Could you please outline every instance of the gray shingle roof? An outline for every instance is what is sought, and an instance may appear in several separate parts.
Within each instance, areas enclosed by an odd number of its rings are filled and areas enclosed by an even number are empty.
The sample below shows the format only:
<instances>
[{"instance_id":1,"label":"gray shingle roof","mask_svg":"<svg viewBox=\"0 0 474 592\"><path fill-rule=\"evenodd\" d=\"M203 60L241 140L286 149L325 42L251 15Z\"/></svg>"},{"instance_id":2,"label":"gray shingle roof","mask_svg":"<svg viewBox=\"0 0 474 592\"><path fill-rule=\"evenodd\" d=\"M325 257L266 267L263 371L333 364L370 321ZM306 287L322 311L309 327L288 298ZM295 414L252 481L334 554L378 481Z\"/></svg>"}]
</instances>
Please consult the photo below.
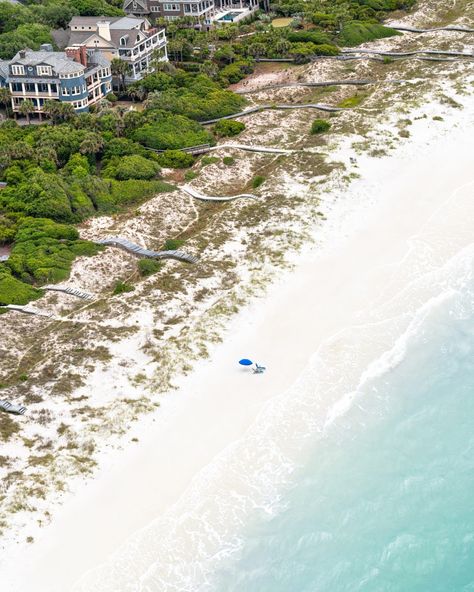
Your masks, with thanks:
<instances>
[{"instance_id":1,"label":"gray shingle roof","mask_svg":"<svg viewBox=\"0 0 474 592\"><path fill-rule=\"evenodd\" d=\"M85 66L68 58L64 52L34 51L27 49L23 58L20 51L17 53L10 63L13 64L18 64L26 66L31 66L43 64L52 66L55 72L59 74L69 74L83 71Z\"/></svg>"},{"instance_id":2,"label":"gray shingle roof","mask_svg":"<svg viewBox=\"0 0 474 592\"><path fill-rule=\"evenodd\" d=\"M9 65L8 61L0 60L0 78L6 78L8 74L9 69Z\"/></svg>"}]
</instances>

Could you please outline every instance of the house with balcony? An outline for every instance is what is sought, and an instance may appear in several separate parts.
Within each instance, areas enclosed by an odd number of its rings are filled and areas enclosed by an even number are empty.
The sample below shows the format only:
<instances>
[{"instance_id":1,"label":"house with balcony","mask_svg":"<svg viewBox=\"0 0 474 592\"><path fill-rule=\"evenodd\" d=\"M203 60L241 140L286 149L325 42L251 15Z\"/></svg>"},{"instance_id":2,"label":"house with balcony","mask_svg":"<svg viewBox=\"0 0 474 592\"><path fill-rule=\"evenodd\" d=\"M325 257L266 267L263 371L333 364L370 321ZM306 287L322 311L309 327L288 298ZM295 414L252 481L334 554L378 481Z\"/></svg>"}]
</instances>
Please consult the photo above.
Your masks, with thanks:
<instances>
[{"instance_id":1,"label":"house with balcony","mask_svg":"<svg viewBox=\"0 0 474 592\"><path fill-rule=\"evenodd\" d=\"M133 15L146 15L155 18L164 18L165 20L172 21L181 18L190 17L194 20L196 24L204 28L210 26L216 13L215 4L214 0L177 0L173 2L162 0L125 0L123 6L124 11L128 14Z\"/></svg>"},{"instance_id":2,"label":"house with balcony","mask_svg":"<svg viewBox=\"0 0 474 592\"><path fill-rule=\"evenodd\" d=\"M27 49L19 51L12 60L3 63L0 69L3 73L4 83L10 90L13 113L19 113L22 102L26 100L31 100L34 106L34 113L41 117L44 112L44 103L49 100L55 100L71 104L77 113L87 112L91 106L106 96L112 89L112 80L110 62L97 51L88 51L84 48L68 48L63 52L53 51L51 44L42 44L40 51L34 51Z\"/></svg>"},{"instance_id":3,"label":"house with balcony","mask_svg":"<svg viewBox=\"0 0 474 592\"><path fill-rule=\"evenodd\" d=\"M153 28L147 19L129 16L123 17L87 17L78 16L73 18L69 24L69 32L68 47L84 47L88 50L95 50L99 52L109 61L115 58L119 58L129 64L129 72L124 81L131 84L153 70L153 61L167 61L166 38L165 30Z\"/></svg>"}]
</instances>

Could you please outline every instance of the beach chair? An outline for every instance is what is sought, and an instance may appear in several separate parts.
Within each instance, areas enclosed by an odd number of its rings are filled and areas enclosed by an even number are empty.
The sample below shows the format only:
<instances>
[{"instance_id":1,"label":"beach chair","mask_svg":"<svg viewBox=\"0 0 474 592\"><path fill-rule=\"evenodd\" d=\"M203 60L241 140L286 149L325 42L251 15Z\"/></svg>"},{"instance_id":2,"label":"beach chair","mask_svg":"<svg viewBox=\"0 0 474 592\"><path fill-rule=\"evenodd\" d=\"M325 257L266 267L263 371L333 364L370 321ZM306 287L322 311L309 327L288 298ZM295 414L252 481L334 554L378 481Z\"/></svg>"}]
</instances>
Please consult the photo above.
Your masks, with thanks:
<instances>
[{"instance_id":1,"label":"beach chair","mask_svg":"<svg viewBox=\"0 0 474 592\"><path fill-rule=\"evenodd\" d=\"M255 362L255 367L253 370L254 373L257 374L263 374L266 369L266 367L261 366L256 363Z\"/></svg>"},{"instance_id":2,"label":"beach chair","mask_svg":"<svg viewBox=\"0 0 474 592\"><path fill-rule=\"evenodd\" d=\"M8 401L4 400L0 400L0 410L4 411L5 412L17 415L23 415L26 411L26 407L12 404Z\"/></svg>"}]
</instances>

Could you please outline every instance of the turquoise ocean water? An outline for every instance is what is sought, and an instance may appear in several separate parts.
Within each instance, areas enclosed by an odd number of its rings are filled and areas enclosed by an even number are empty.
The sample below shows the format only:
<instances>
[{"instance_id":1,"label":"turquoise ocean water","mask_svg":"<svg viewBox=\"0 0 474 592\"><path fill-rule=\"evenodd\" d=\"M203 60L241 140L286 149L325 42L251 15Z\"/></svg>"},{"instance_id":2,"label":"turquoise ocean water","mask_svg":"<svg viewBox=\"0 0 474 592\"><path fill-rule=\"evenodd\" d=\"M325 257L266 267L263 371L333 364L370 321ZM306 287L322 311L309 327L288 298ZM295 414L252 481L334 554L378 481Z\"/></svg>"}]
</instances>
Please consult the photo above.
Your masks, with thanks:
<instances>
[{"instance_id":1,"label":"turquoise ocean water","mask_svg":"<svg viewBox=\"0 0 474 592\"><path fill-rule=\"evenodd\" d=\"M462 287L433 307L408 341L403 359L399 364L366 383L347 412L338 417L325 432L311 443L306 460L293 475L279 501L276 514L255 510L243 533L239 550L220 563L212 579L212 591L220 592L474 592L474 285L471 275Z\"/></svg>"}]
</instances>

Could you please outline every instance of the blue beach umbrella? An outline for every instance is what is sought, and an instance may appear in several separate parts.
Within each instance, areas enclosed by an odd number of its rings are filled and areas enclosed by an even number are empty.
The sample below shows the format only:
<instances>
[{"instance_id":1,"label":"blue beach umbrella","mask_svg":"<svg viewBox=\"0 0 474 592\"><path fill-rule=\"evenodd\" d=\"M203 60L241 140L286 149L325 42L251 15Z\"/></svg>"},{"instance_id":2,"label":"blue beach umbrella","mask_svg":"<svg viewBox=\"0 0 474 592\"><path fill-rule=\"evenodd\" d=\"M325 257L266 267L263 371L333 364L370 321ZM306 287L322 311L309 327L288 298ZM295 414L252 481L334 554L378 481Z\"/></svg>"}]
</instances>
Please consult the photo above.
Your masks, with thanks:
<instances>
[{"instance_id":1,"label":"blue beach umbrella","mask_svg":"<svg viewBox=\"0 0 474 592\"><path fill-rule=\"evenodd\" d=\"M247 359L241 359L239 362L240 365L245 366L250 366L254 363L251 360Z\"/></svg>"}]
</instances>

